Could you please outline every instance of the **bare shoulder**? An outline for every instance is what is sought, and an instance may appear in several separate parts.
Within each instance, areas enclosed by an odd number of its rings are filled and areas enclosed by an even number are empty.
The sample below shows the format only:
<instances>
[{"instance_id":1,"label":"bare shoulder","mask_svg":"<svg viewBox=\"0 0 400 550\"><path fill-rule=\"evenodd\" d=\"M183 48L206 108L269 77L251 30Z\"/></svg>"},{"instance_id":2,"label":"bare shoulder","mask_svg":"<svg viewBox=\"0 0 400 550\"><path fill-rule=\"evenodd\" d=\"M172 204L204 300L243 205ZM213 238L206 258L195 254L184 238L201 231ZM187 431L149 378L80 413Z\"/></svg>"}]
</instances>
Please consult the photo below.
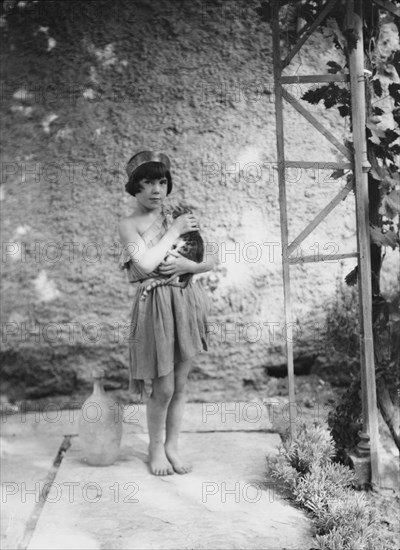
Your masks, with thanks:
<instances>
[{"instance_id":1,"label":"bare shoulder","mask_svg":"<svg viewBox=\"0 0 400 550\"><path fill-rule=\"evenodd\" d=\"M138 231L137 225L137 221L134 216L131 216L123 218L119 221L118 227L119 231L132 230Z\"/></svg>"},{"instance_id":2,"label":"bare shoulder","mask_svg":"<svg viewBox=\"0 0 400 550\"><path fill-rule=\"evenodd\" d=\"M124 240L129 240L129 238L138 234L138 226L135 217L131 216L123 218L119 221L118 228L120 237Z\"/></svg>"}]
</instances>

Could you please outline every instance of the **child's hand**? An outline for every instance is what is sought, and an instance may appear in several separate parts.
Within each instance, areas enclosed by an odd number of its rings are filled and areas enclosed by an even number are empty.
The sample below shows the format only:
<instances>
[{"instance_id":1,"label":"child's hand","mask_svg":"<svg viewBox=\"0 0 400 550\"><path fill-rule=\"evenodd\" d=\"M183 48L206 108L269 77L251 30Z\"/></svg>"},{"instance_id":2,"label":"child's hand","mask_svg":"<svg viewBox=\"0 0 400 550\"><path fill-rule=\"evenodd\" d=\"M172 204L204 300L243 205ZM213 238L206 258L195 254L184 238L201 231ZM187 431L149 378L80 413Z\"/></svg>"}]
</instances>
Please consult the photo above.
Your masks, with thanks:
<instances>
[{"instance_id":1,"label":"child's hand","mask_svg":"<svg viewBox=\"0 0 400 550\"><path fill-rule=\"evenodd\" d=\"M174 251L170 251L166 260L163 261L158 268L161 275L168 276L171 280L181 275L194 272L193 269L198 264L184 257L179 253Z\"/></svg>"},{"instance_id":2,"label":"child's hand","mask_svg":"<svg viewBox=\"0 0 400 550\"><path fill-rule=\"evenodd\" d=\"M198 231L199 229L198 223L194 215L190 214L183 214L176 219L172 224L170 228L171 230L176 231L178 236L179 236L192 231Z\"/></svg>"}]
</instances>

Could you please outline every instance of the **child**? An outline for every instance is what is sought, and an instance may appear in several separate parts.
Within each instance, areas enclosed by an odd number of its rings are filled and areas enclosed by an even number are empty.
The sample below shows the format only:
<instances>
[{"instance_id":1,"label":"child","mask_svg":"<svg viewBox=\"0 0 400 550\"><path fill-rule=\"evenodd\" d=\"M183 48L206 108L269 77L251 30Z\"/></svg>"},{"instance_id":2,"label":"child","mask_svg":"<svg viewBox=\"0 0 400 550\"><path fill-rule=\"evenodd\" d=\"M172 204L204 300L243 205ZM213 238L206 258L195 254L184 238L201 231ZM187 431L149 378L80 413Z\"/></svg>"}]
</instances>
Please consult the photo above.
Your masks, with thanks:
<instances>
[{"instance_id":1,"label":"child","mask_svg":"<svg viewBox=\"0 0 400 550\"><path fill-rule=\"evenodd\" d=\"M152 391L147 404L147 417L149 436L149 463L151 472L156 475L185 474L192 468L182 460L178 453L178 437L184 409L186 382L194 356L207 348L206 335L207 298L201 285L191 281L185 286L177 283L178 277L185 273L199 273L211 270L217 264L215 255L206 258L202 263L193 262L178 254L168 254L167 260L163 261L170 249L179 236L199 229L196 219L191 213L179 216L169 227L163 207L164 198L173 190L169 158L164 154L151 151L143 151L130 158L127 167L128 181L125 187L126 191L137 199L132 215L122 220L118 226L123 249L120 260L120 269L127 269L129 281L135 284L136 290L133 301L129 350L130 378L130 390L143 391L144 380L152 379ZM153 288L144 301L140 299L153 277L159 276L155 271L159 265L159 274L169 277L170 284ZM165 444L163 440L164 425L166 429Z\"/></svg>"}]
</instances>

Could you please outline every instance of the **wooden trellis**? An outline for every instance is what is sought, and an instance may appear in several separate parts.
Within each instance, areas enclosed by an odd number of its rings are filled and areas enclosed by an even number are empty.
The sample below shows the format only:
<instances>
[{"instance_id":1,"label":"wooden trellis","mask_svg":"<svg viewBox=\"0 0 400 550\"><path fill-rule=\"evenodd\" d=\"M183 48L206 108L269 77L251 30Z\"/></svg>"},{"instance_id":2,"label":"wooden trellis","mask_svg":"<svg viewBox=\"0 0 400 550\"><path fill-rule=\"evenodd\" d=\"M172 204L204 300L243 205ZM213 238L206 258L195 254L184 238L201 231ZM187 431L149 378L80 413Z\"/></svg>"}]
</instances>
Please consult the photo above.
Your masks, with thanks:
<instances>
[{"instance_id":1,"label":"wooden trellis","mask_svg":"<svg viewBox=\"0 0 400 550\"><path fill-rule=\"evenodd\" d=\"M362 26L362 0L348 0L346 4L348 25L358 36L356 46L349 55L349 74L331 74L296 76L285 76L281 74L307 40L334 8L338 0L328 0L322 7L316 18L301 35L298 41L282 61L281 55L279 18L280 0L272 0L273 57L279 192L282 252L285 321L288 328L293 326L290 289L290 264L299 263L299 258L291 258L290 255L318 225L354 188L356 203L357 237L357 252L325 256L321 255L306 256L301 259L303 263L353 257L358 257L360 336L360 361L361 367L363 428L361 434L361 448L370 453L371 465L371 483L379 487L378 422L372 324L372 301L368 206L368 171L370 167L367 158L367 148L365 128L365 105L364 54ZM354 184L347 184L336 195L293 241L289 243L285 172L288 167L313 168L319 163L333 169L352 169L354 176ZM354 152L344 145L332 132L327 129L298 101L284 88L285 84L302 83L339 82L349 82L350 87ZM285 100L341 152L344 158L342 162L326 162L319 160L312 162L286 160L284 146L283 104ZM296 434L296 419L293 346L293 338L287 336L286 343L289 395L289 414L291 436ZM373 0L378 5L398 16L399 10L389 0Z\"/></svg>"}]
</instances>

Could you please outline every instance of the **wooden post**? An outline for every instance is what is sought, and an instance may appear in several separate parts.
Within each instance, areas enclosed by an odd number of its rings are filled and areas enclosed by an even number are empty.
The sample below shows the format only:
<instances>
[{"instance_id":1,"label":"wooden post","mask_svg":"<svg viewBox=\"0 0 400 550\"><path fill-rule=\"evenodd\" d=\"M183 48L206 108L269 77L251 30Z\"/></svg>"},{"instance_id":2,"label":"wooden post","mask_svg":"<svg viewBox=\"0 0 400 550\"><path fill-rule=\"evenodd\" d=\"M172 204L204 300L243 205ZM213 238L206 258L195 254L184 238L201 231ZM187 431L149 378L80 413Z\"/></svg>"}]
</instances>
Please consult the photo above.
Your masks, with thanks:
<instances>
[{"instance_id":1,"label":"wooden post","mask_svg":"<svg viewBox=\"0 0 400 550\"><path fill-rule=\"evenodd\" d=\"M294 368L292 326L290 286L290 265L288 259L288 229L287 206L285 179L284 131L283 124L283 99L281 79L282 75L282 64L280 46L279 14L280 0L272 0L272 7L273 56L275 102L276 132L278 170L280 214L283 278L286 345L288 378L289 396L289 410L290 434L292 438L296 435L296 430L295 423L297 415L295 400L294 377Z\"/></svg>"},{"instance_id":2,"label":"wooden post","mask_svg":"<svg viewBox=\"0 0 400 550\"><path fill-rule=\"evenodd\" d=\"M379 439L373 340L372 321L372 301L368 203L368 171L370 166L367 157L366 128L366 112L364 74L364 54L362 20L362 0L348 0L347 5L347 15L350 26L356 34L358 39L355 48L349 52L349 60L352 118L352 125L354 149L354 167L357 225L357 241L359 257L358 267L359 287L360 327L360 351L362 395L363 429L361 434L363 446L369 438L371 465L371 484L379 487L379 466L378 445Z\"/></svg>"}]
</instances>

